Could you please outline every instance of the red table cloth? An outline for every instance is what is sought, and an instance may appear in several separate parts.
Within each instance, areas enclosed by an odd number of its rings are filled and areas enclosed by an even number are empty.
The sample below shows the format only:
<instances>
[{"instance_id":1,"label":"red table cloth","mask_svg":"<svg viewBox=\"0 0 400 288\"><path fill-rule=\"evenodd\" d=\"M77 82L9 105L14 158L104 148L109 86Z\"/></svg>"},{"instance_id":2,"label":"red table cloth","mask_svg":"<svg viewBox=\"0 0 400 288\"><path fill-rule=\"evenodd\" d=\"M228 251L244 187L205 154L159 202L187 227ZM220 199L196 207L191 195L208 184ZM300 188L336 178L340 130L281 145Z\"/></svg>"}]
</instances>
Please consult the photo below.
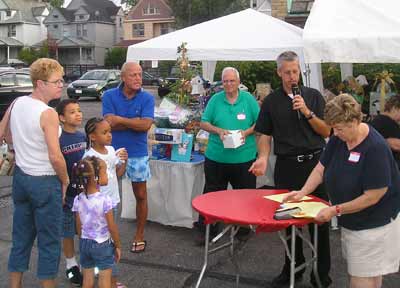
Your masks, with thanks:
<instances>
[{"instance_id":1,"label":"red table cloth","mask_svg":"<svg viewBox=\"0 0 400 288\"><path fill-rule=\"evenodd\" d=\"M209 224L221 221L227 224L250 225L257 226L256 232L274 232L279 231L293 225L300 227L310 223L315 223L314 219L307 218L284 220L277 220L273 219L274 212L278 209L280 203L262 197L275 194L287 193L287 190L269 190L247 189L239 189L237 190L227 190L207 193L199 196L193 199L192 204L193 208L201 214L205 219L205 224ZM313 199L307 201L315 201L327 203L321 199L312 195L308 195Z\"/></svg>"}]
</instances>

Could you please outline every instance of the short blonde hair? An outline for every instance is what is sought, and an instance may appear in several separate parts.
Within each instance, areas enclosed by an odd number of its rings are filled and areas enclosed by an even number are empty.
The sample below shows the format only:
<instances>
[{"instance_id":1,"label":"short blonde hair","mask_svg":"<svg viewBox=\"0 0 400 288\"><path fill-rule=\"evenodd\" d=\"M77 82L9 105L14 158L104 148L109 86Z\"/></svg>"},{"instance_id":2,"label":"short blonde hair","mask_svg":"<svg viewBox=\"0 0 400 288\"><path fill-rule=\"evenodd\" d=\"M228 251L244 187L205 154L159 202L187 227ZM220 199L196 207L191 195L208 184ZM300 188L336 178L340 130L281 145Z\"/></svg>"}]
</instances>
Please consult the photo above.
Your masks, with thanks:
<instances>
[{"instance_id":1,"label":"short blonde hair","mask_svg":"<svg viewBox=\"0 0 400 288\"><path fill-rule=\"evenodd\" d=\"M30 74L31 80L33 84L33 87L36 88L38 79L39 80L48 80L54 72L55 73L60 72L63 76L64 74L64 70L62 66L56 60L48 58L39 58L31 64L30 69Z\"/></svg>"},{"instance_id":2,"label":"short blonde hair","mask_svg":"<svg viewBox=\"0 0 400 288\"><path fill-rule=\"evenodd\" d=\"M324 119L327 124L331 126L336 124L343 123L349 123L355 120L361 122L362 118L361 106L351 95L347 94L341 94L334 98L327 103L324 112Z\"/></svg>"}]
</instances>

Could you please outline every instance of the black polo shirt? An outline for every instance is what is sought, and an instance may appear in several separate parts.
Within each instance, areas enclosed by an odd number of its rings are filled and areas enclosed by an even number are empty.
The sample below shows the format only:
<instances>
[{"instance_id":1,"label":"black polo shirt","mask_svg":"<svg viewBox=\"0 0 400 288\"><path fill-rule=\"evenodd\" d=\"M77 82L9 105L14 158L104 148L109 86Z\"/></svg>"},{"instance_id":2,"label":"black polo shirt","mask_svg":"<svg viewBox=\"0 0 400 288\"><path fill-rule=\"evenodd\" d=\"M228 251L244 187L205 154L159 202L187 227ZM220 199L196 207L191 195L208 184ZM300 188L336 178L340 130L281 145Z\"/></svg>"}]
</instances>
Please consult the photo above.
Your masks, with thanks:
<instances>
[{"instance_id":1,"label":"black polo shirt","mask_svg":"<svg viewBox=\"0 0 400 288\"><path fill-rule=\"evenodd\" d=\"M388 116L384 115L379 115L373 119L370 124L386 139L389 138L395 138L400 139L400 127L398 123ZM392 149L393 155L394 157L399 167L400 167L400 153L393 150Z\"/></svg>"},{"instance_id":2,"label":"black polo shirt","mask_svg":"<svg viewBox=\"0 0 400 288\"><path fill-rule=\"evenodd\" d=\"M339 224L344 227L351 230L360 230L369 229L382 226L388 224L399 213L400 207L400 174L390 149L381 135L371 126L368 136L361 143L351 150L348 150L347 144L335 136L331 137L325 149L320 158L321 164L325 167L324 174L324 179L325 187L328 193L330 201L335 205L351 201L362 195L367 190L378 189L388 186L388 190L378 203L355 213L342 215L339 219Z\"/></svg>"},{"instance_id":3,"label":"black polo shirt","mask_svg":"<svg viewBox=\"0 0 400 288\"><path fill-rule=\"evenodd\" d=\"M286 156L303 154L323 148L325 144L323 137L316 133L312 128L305 116L299 111L293 110L292 100L281 87L270 94L264 99L255 128L257 132L267 135L272 136L274 140L274 150L276 155L282 155ZM302 96L308 108L315 113L318 118L323 119L323 115L325 106L325 101L319 91L315 89L302 86L300 89Z\"/></svg>"}]
</instances>

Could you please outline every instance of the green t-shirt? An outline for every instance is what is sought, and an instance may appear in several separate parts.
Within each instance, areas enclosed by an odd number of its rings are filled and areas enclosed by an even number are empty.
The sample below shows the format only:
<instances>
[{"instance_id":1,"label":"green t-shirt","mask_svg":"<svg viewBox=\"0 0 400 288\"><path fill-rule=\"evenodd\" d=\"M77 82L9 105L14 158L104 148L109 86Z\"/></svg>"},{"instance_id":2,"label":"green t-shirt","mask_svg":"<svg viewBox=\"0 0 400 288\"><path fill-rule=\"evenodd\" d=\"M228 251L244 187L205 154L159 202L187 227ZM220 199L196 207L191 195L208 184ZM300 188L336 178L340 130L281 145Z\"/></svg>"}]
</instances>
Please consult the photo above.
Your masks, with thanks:
<instances>
[{"instance_id":1,"label":"green t-shirt","mask_svg":"<svg viewBox=\"0 0 400 288\"><path fill-rule=\"evenodd\" d=\"M225 92L223 91L216 94L210 99L200 121L209 123L212 125L227 130L246 130L255 124L257 120L259 112L259 105L253 96L247 92L239 90L239 95L237 100L234 104L230 104L226 98ZM223 143L220 139L219 135L210 133L207 149L205 155L211 160L221 163L243 163L255 159L257 150L254 133L246 138L245 144L235 149L224 148Z\"/></svg>"}]
</instances>

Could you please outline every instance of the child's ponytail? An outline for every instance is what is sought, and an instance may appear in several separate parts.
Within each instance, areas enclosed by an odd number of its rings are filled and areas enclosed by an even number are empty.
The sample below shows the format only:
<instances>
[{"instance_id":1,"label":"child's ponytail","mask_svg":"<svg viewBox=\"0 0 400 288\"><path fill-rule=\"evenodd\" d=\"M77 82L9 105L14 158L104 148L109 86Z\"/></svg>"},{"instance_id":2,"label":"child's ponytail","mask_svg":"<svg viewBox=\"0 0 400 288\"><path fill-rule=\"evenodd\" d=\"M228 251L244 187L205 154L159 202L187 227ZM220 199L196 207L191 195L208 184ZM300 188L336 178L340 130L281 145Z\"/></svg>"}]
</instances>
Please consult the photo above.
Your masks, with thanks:
<instances>
[{"instance_id":1,"label":"child's ponytail","mask_svg":"<svg viewBox=\"0 0 400 288\"><path fill-rule=\"evenodd\" d=\"M94 156L86 157L73 165L72 169L71 186L78 191L78 194L84 192L87 198L88 197L87 193L87 189L90 177L93 177L94 181L98 183L99 177L99 169L100 171L99 163L99 159Z\"/></svg>"}]
</instances>

